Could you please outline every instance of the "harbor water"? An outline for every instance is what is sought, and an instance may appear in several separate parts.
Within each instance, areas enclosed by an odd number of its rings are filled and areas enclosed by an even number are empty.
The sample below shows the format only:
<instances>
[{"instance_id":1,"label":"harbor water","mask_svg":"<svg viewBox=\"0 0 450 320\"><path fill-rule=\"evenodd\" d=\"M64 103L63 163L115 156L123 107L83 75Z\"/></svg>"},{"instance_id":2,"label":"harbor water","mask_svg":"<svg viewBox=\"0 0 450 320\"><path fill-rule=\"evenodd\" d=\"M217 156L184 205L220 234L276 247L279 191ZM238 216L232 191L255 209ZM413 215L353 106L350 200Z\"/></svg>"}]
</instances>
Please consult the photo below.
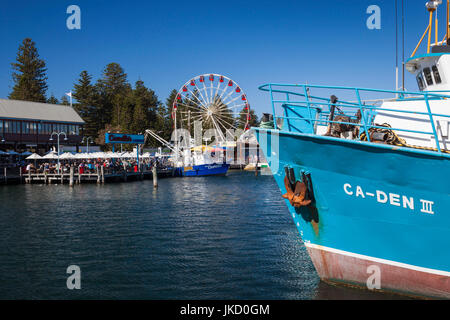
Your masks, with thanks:
<instances>
[{"instance_id":1,"label":"harbor water","mask_svg":"<svg viewBox=\"0 0 450 320\"><path fill-rule=\"evenodd\" d=\"M393 298L387 295L349 288L337 287L320 282L272 176L255 177L254 173L230 172L224 177L174 178L159 180L159 188L154 189L151 181L99 185L87 184L71 188L66 185L32 185L0 186L0 299L352 299ZM67 277L66 268L75 264L81 268L81 290L69 290L66 285Z\"/></svg>"}]
</instances>

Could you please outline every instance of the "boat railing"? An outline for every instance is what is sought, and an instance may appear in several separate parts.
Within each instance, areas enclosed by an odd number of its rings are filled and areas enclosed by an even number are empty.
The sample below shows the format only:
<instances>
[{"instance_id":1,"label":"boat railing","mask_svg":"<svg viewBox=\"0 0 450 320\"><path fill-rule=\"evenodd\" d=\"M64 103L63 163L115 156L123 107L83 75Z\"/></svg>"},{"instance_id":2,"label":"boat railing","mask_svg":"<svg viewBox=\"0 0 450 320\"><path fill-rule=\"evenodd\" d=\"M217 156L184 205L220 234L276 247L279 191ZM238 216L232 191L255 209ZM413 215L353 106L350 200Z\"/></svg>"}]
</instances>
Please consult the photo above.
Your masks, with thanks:
<instances>
[{"instance_id":1,"label":"boat railing","mask_svg":"<svg viewBox=\"0 0 450 320\"><path fill-rule=\"evenodd\" d=\"M375 124L373 120L378 112L382 111L418 115L430 120L430 131L417 130L410 128L400 128L390 127L389 130L406 132L433 136L436 144L436 151L442 153L437 130L436 117L450 118L450 114L431 113L430 101L437 100L450 99L450 91L431 91L415 92L349 87L312 85L304 84L285 84L269 83L258 87L263 91L269 92L275 127L277 123L294 120L303 121L311 133L317 133L317 126L328 126L334 124L350 125L360 127L358 139L364 131L367 141L372 142L369 132L370 128L379 129L387 129L385 127ZM399 109L390 106L386 107L382 106L384 102L414 101L415 100L425 101L426 110L418 111ZM337 115L344 115L347 121L338 121L329 117L332 109L337 109ZM313 95L313 91L325 91L329 95ZM386 95L390 97L382 99L373 97L377 95ZM280 105L284 111L282 115L277 114ZM358 109L360 113L360 121L356 122ZM343 100L334 95L344 96ZM286 115L288 110L293 116ZM300 116L298 109L303 111ZM363 95L369 97L363 100Z\"/></svg>"}]
</instances>

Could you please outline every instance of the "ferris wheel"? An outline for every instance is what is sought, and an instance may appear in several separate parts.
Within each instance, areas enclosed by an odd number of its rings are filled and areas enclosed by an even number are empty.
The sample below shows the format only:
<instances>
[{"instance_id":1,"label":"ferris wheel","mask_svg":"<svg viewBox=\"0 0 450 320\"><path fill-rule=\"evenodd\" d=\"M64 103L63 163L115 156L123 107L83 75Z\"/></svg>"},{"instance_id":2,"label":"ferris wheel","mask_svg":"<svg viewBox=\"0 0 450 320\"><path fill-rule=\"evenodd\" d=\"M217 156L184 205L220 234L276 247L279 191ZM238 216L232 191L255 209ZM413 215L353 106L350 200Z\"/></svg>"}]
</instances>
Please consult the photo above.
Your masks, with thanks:
<instances>
[{"instance_id":1,"label":"ferris wheel","mask_svg":"<svg viewBox=\"0 0 450 320\"><path fill-rule=\"evenodd\" d=\"M214 129L217 134L218 140L224 142L230 135L234 136L238 130L242 130L242 133L249 130L249 121L251 120L250 107L246 95L238 84L231 79L225 76L217 74L204 74L192 78L183 85L178 92L172 108L173 129L186 129L192 132L195 121L201 121L203 130L208 129Z\"/></svg>"}]
</instances>

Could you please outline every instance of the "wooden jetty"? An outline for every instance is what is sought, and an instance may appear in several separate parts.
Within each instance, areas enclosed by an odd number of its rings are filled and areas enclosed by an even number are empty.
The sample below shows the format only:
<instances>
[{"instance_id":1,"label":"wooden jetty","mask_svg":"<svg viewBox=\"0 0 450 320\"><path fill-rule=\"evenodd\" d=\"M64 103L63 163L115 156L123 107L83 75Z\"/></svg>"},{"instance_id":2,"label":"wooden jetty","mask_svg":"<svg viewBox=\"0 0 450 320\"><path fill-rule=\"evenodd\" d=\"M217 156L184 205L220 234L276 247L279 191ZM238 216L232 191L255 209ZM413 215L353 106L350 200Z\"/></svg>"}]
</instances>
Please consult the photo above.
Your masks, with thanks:
<instances>
[{"instance_id":1,"label":"wooden jetty","mask_svg":"<svg viewBox=\"0 0 450 320\"><path fill-rule=\"evenodd\" d=\"M149 179L153 179L154 173L152 169L142 169L135 172L134 170L113 170L99 166L95 170L81 173L78 172L77 168L71 167L69 172L51 173L46 171L37 173L29 172L22 174L21 168L15 168L14 173L12 170L4 168L3 173L0 177L0 184L18 184L22 183L31 184L68 184L72 186L76 184L89 183L95 183L102 184L110 182L120 182L137 181ZM157 168L156 173L156 178L164 178L174 176L175 172L173 168L170 167L166 168Z\"/></svg>"},{"instance_id":2,"label":"wooden jetty","mask_svg":"<svg viewBox=\"0 0 450 320\"><path fill-rule=\"evenodd\" d=\"M18 184L22 183L22 179L21 172L20 168L7 168L5 167L0 169L0 184Z\"/></svg>"}]
</instances>

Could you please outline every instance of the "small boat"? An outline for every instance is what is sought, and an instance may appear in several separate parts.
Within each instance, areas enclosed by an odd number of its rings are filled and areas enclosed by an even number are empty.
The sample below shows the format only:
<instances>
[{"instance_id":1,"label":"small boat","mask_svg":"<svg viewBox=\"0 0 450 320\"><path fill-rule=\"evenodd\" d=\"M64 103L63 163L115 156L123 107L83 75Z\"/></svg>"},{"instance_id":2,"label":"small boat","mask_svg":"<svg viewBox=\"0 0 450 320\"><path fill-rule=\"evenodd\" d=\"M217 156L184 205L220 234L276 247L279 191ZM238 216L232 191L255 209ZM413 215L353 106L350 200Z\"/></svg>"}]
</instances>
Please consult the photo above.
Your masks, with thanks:
<instances>
[{"instance_id":1,"label":"small boat","mask_svg":"<svg viewBox=\"0 0 450 320\"><path fill-rule=\"evenodd\" d=\"M220 160L220 156L223 149L206 146L195 146L197 147L188 148L182 152L182 156L178 158L175 164L176 171L176 175L187 177L204 176L210 176L225 175L231 165Z\"/></svg>"},{"instance_id":2,"label":"small boat","mask_svg":"<svg viewBox=\"0 0 450 320\"><path fill-rule=\"evenodd\" d=\"M223 148L206 146L193 146L195 142L191 139L189 142L188 146L180 146L179 142L174 145L165 140L152 130L148 129L145 134L148 136L152 137L171 150L172 152L168 159L171 163L171 167L173 167L173 175L185 177L204 176L226 175L230 166L230 165L223 160Z\"/></svg>"},{"instance_id":3,"label":"small boat","mask_svg":"<svg viewBox=\"0 0 450 320\"><path fill-rule=\"evenodd\" d=\"M204 165L197 165L182 167L178 167L177 169L177 173L182 176L188 177L201 176L207 176L226 175L230 165L228 164L206 164Z\"/></svg>"}]
</instances>

